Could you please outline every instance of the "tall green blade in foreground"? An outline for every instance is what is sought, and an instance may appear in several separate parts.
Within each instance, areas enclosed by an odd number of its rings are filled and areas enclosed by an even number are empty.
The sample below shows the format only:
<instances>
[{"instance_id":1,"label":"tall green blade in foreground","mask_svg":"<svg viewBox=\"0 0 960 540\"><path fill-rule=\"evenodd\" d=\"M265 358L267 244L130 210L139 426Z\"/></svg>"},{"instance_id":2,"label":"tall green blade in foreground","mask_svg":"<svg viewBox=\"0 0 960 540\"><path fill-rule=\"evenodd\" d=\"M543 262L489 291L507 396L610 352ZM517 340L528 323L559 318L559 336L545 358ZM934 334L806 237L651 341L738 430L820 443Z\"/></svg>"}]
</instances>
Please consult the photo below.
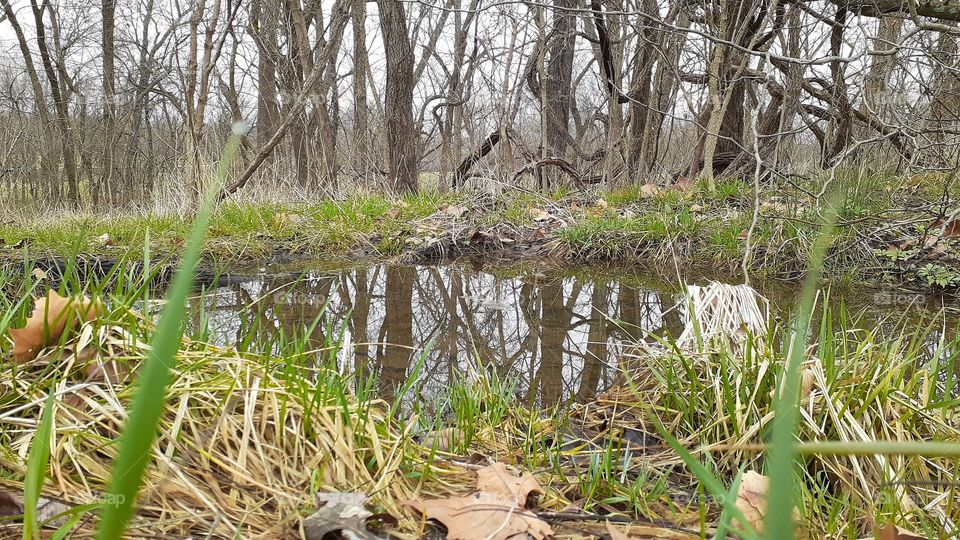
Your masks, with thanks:
<instances>
[{"instance_id":1,"label":"tall green blade in foreground","mask_svg":"<svg viewBox=\"0 0 960 540\"><path fill-rule=\"evenodd\" d=\"M53 406L55 394L55 384L52 384L49 391L43 411L43 415L33 440L28 458L27 473L24 484L24 499L23 540L29 540L39 537L39 525L37 521L37 508L48 465L51 432L52 428Z\"/></svg>"},{"instance_id":2,"label":"tall green blade in foreground","mask_svg":"<svg viewBox=\"0 0 960 540\"><path fill-rule=\"evenodd\" d=\"M136 496L142 485L143 473L149 461L160 418L163 411L166 389L170 381L170 372L181 342L187 297L191 291L196 267L199 260L203 239L211 218L216 196L225 178L241 138L235 134L229 140L218 165L215 182L207 190L193 226L182 260L170 288L152 340L149 356L139 370L136 393L119 441L119 454L113 466L108 501L103 507L102 518L97 529L97 539L113 540L121 537L128 521L132 515Z\"/></svg>"},{"instance_id":3,"label":"tall green blade in foreground","mask_svg":"<svg viewBox=\"0 0 960 540\"><path fill-rule=\"evenodd\" d=\"M822 268L827 250L832 242L832 235L836 219L836 210L840 202L833 196L827 204L827 215L814 243L809 269L806 276L795 318L793 330L780 391L775 401L775 416L772 429L771 446L767 462L770 481L767 504L767 512L764 524L764 538L779 540L794 539L794 526L793 516L795 485L794 464L797 453L795 434L798 424L798 407L800 380L800 367L806 353L806 341Z\"/></svg>"}]
</instances>

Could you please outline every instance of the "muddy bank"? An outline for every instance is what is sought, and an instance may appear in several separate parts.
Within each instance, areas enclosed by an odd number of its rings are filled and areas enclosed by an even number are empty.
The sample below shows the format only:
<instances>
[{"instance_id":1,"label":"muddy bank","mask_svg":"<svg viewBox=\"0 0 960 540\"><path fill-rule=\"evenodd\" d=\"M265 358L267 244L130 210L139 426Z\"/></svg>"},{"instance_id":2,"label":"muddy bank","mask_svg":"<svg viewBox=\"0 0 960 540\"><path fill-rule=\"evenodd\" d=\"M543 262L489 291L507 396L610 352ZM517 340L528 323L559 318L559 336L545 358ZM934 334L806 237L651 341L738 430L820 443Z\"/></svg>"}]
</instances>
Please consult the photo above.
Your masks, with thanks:
<instances>
[{"instance_id":1,"label":"muddy bank","mask_svg":"<svg viewBox=\"0 0 960 540\"><path fill-rule=\"evenodd\" d=\"M330 268L385 261L401 264L436 264L465 260L482 267L529 263L558 267L603 264L629 268L638 267L670 276L705 273L742 279L744 265L752 278L796 282L806 269L810 246L819 233L820 212L782 194L766 196L757 207L742 185L720 186L715 193L630 190L600 194L575 193L549 197L531 193L418 196L412 200L371 198L303 205L236 207L223 208L208 233L200 281L219 275L221 283L239 270L297 263ZM960 288L960 226L942 210L934 211L905 196L895 211L873 212L868 209L841 212L823 272L832 283L872 285L926 293L955 295ZM77 253L84 266L107 273L118 260L125 266L141 264L147 242L151 259L158 264L173 265L185 237L188 221L147 218L85 218L46 225L10 227L0 232L0 261L14 269L26 259L38 259L42 269L67 267L65 253Z\"/></svg>"}]
</instances>

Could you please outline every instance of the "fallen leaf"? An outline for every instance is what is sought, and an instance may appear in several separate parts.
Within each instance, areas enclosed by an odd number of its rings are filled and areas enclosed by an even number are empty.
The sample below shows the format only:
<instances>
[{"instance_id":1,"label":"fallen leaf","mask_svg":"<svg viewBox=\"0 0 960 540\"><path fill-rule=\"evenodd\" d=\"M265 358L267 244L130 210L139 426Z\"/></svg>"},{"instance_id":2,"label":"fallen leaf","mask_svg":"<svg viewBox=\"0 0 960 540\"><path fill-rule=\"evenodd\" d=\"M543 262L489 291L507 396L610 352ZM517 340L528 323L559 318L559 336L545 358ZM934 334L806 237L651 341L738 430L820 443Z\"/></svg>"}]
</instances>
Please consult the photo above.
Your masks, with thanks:
<instances>
[{"instance_id":1,"label":"fallen leaf","mask_svg":"<svg viewBox=\"0 0 960 540\"><path fill-rule=\"evenodd\" d=\"M766 497L769 487L769 478L750 469L742 475L739 486L735 505L755 530L762 533L764 516L766 511Z\"/></svg>"},{"instance_id":2,"label":"fallen leaf","mask_svg":"<svg viewBox=\"0 0 960 540\"><path fill-rule=\"evenodd\" d=\"M9 332L14 342L13 355L17 362L26 362L35 358L38 352L49 345L56 343L67 329L72 330L82 321L91 321L100 315L102 308L101 304L86 297L61 297L55 290L49 290L45 297L35 299L35 308L23 327L18 329L10 328Z\"/></svg>"},{"instance_id":3,"label":"fallen leaf","mask_svg":"<svg viewBox=\"0 0 960 540\"><path fill-rule=\"evenodd\" d=\"M550 220L552 216L547 212L539 208L533 207L529 209L529 212L534 221L545 221Z\"/></svg>"},{"instance_id":4,"label":"fallen leaf","mask_svg":"<svg viewBox=\"0 0 960 540\"><path fill-rule=\"evenodd\" d=\"M537 479L529 475L525 475L509 470L505 463L495 463L478 471L477 488L478 490L499 496L505 499L514 501L518 506L525 507L530 493L546 494Z\"/></svg>"},{"instance_id":5,"label":"fallen leaf","mask_svg":"<svg viewBox=\"0 0 960 540\"><path fill-rule=\"evenodd\" d=\"M531 476L512 472L501 462L478 470L477 491L471 495L444 499L416 500L404 503L414 508L427 518L437 520L446 527L448 540L498 540L530 538L538 540L554 535L549 524L525 508L530 492L544 493L542 486Z\"/></svg>"},{"instance_id":6,"label":"fallen leaf","mask_svg":"<svg viewBox=\"0 0 960 540\"><path fill-rule=\"evenodd\" d=\"M879 532L879 540L925 540L927 537L897 526L893 523L887 523Z\"/></svg>"},{"instance_id":7,"label":"fallen leaf","mask_svg":"<svg viewBox=\"0 0 960 540\"><path fill-rule=\"evenodd\" d=\"M531 538L535 540L541 540L552 535L553 531L549 524L532 513L490 493L478 492L468 496L408 502L408 504L416 509L427 518L436 520L447 527L447 540L503 540L517 538Z\"/></svg>"},{"instance_id":8,"label":"fallen leaf","mask_svg":"<svg viewBox=\"0 0 960 540\"><path fill-rule=\"evenodd\" d=\"M366 539L378 539L376 535L367 530L365 520L373 514L363 506L367 497L362 493L352 492L317 493L316 498L319 509L303 521L304 536L308 540L321 540L330 533L340 533L341 538Z\"/></svg>"},{"instance_id":9,"label":"fallen leaf","mask_svg":"<svg viewBox=\"0 0 960 540\"><path fill-rule=\"evenodd\" d=\"M640 190L641 196L645 197L649 197L653 196L657 194L661 191L659 187L652 183L650 183L641 185Z\"/></svg>"},{"instance_id":10,"label":"fallen leaf","mask_svg":"<svg viewBox=\"0 0 960 540\"><path fill-rule=\"evenodd\" d=\"M598 198L595 204L595 206L601 209L606 209L609 207L609 203L604 199L602 198Z\"/></svg>"},{"instance_id":11,"label":"fallen leaf","mask_svg":"<svg viewBox=\"0 0 960 540\"><path fill-rule=\"evenodd\" d=\"M105 233L93 239L91 243L95 246L104 247L112 245L112 239L108 233Z\"/></svg>"},{"instance_id":12,"label":"fallen leaf","mask_svg":"<svg viewBox=\"0 0 960 540\"><path fill-rule=\"evenodd\" d=\"M23 514L23 507L19 499L19 498L8 492L4 491L0 491L0 518L21 515Z\"/></svg>"},{"instance_id":13,"label":"fallen leaf","mask_svg":"<svg viewBox=\"0 0 960 540\"><path fill-rule=\"evenodd\" d=\"M393 207L384 214L386 218L393 219L397 219L401 216L402 210L397 207Z\"/></svg>"},{"instance_id":14,"label":"fallen leaf","mask_svg":"<svg viewBox=\"0 0 960 540\"><path fill-rule=\"evenodd\" d=\"M48 276L47 272L39 268L34 268L31 273L34 278L39 281L47 278Z\"/></svg>"},{"instance_id":15,"label":"fallen leaf","mask_svg":"<svg viewBox=\"0 0 960 540\"><path fill-rule=\"evenodd\" d=\"M450 205L443 209L442 214L456 218L460 218L466 215L469 211L467 208L459 205Z\"/></svg>"},{"instance_id":16,"label":"fallen leaf","mask_svg":"<svg viewBox=\"0 0 960 540\"><path fill-rule=\"evenodd\" d=\"M702 211L703 211L703 207L698 204L694 204L690 206L690 211L694 213L698 213Z\"/></svg>"},{"instance_id":17,"label":"fallen leaf","mask_svg":"<svg viewBox=\"0 0 960 540\"><path fill-rule=\"evenodd\" d=\"M58 527L62 525L67 521L67 517L60 515L72 509L71 507L62 502L44 497L40 497L37 502L36 509L36 521L48 527ZM22 494L5 491L0 491L0 518L7 518L17 516L23 515L23 498Z\"/></svg>"},{"instance_id":18,"label":"fallen leaf","mask_svg":"<svg viewBox=\"0 0 960 540\"><path fill-rule=\"evenodd\" d=\"M458 428L444 428L426 433L422 436L420 444L427 448L435 449L441 452L449 452L464 439L463 434Z\"/></svg>"},{"instance_id":19,"label":"fallen leaf","mask_svg":"<svg viewBox=\"0 0 960 540\"><path fill-rule=\"evenodd\" d=\"M800 399L803 400L807 398L811 394L815 378L814 372L809 368L805 368L801 374L801 380Z\"/></svg>"}]
</instances>

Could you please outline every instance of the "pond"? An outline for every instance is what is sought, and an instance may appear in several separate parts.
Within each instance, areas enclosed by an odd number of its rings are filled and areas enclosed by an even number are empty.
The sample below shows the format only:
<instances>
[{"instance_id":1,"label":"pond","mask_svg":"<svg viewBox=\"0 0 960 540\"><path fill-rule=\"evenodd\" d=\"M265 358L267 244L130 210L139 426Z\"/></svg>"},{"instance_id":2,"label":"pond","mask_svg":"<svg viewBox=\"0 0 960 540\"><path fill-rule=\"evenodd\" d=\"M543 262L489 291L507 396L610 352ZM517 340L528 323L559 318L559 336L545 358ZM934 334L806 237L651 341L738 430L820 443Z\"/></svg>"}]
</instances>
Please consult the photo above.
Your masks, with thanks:
<instances>
[{"instance_id":1,"label":"pond","mask_svg":"<svg viewBox=\"0 0 960 540\"><path fill-rule=\"evenodd\" d=\"M235 346L241 338L260 343L278 343L284 337L301 336L319 360L334 360L341 372L376 373L381 397L390 398L423 357L419 378L422 396L436 396L452 382L468 377L483 365L516 382L517 395L530 404L548 404L566 400L586 400L616 383L622 363L643 336L679 336L688 318L677 279L671 281L637 270L583 269L571 271L524 269L493 273L459 264L446 266L376 266L333 270L287 269L229 277L225 286L204 290L195 322L206 327L208 339L221 346ZM861 324L894 327L899 321L935 320L941 308L954 313L958 306L928 297L884 291L860 290L831 293L830 304L844 304L850 313L863 314ZM778 284L755 285L770 301L775 316L787 316L797 293L796 289ZM956 318L940 317L941 330L931 335L953 334Z\"/></svg>"}]
</instances>

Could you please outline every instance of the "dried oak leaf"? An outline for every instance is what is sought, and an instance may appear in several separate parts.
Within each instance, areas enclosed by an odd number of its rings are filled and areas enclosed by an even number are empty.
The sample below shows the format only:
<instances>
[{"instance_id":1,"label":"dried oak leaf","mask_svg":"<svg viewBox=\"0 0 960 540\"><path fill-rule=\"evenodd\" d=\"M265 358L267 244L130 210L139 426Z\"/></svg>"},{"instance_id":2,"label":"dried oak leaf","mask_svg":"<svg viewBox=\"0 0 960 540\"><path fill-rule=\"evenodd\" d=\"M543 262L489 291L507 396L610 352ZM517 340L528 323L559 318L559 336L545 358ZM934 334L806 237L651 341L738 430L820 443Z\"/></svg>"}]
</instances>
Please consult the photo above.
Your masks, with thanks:
<instances>
[{"instance_id":1,"label":"dried oak leaf","mask_svg":"<svg viewBox=\"0 0 960 540\"><path fill-rule=\"evenodd\" d=\"M44 497L40 497L37 502L35 512L37 522L49 527L58 527L64 524L68 520L63 514L71 509L69 505L57 500ZM24 510L22 494L8 491L0 491L0 518L6 518L22 516Z\"/></svg>"},{"instance_id":2,"label":"dried oak leaf","mask_svg":"<svg viewBox=\"0 0 960 540\"><path fill-rule=\"evenodd\" d=\"M534 514L494 494L483 492L478 492L468 496L408 502L408 504L416 509L427 518L436 520L447 527L447 540L520 540L528 538L539 540L550 537L554 532L549 524L539 518Z\"/></svg>"},{"instance_id":3,"label":"dried oak leaf","mask_svg":"<svg viewBox=\"0 0 960 540\"><path fill-rule=\"evenodd\" d=\"M769 478L751 470L742 475L739 486L735 505L756 531L762 532L763 522L767 507L766 498L769 487Z\"/></svg>"},{"instance_id":4,"label":"dried oak leaf","mask_svg":"<svg viewBox=\"0 0 960 540\"><path fill-rule=\"evenodd\" d=\"M341 538L367 540L380 538L366 529L366 519L372 515L364 506L366 494L353 492L343 493L316 493L319 509L303 521L304 536L308 540L321 540L329 535Z\"/></svg>"},{"instance_id":5,"label":"dried oak leaf","mask_svg":"<svg viewBox=\"0 0 960 540\"><path fill-rule=\"evenodd\" d=\"M647 183L640 186L640 193L642 197L651 197L660 193L661 188L655 184L651 183Z\"/></svg>"},{"instance_id":6,"label":"dried oak leaf","mask_svg":"<svg viewBox=\"0 0 960 540\"><path fill-rule=\"evenodd\" d=\"M918 534L903 528L899 527L892 523L887 523L879 532L878 536L880 540L924 540L927 536Z\"/></svg>"},{"instance_id":7,"label":"dried oak leaf","mask_svg":"<svg viewBox=\"0 0 960 540\"><path fill-rule=\"evenodd\" d=\"M514 502L521 507L526 507L527 500L530 493L546 494L543 488L535 477L527 475L522 475L507 468L505 463L496 463L478 470L477 490L495 495Z\"/></svg>"},{"instance_id":8,"label":"dried oak leaf","mask_svg":"<svg viewBox=\"0 0 960 540\"><path fill-rule=\"evenodd\" d=\"M741 478L735 504L754 529L759 533L763 533L763 523L767 508L767 495L769 488L769 478L751 470L744 473ZM798 522L801 518L799 513L795 507L793 513L794 522Z\"/></svg>"},{"instance_id":9,"label":"dried oak leaf","mask_svg":"<svg viewBox=\"0 0 960 540\"><path fill-rule=\"evenodd\" d=\"M63 297L53 290L49 290L45 297L35 299L35 308L23 327L18 329L10 328L9 332L14 342L13 355L15 361L23 363L32 360L40 350L57 342L65 331L72 330L83 321L91 321L98 317L102 311L102 305L97 301L92 301L87 297Z\"/></svg>"},{"instance_id":10,"label":"dried oak leaf","mask_svg":"<svg viewBox=\"0 0 960 540\"><path fill-rule=\"evenodd\" d=\"M15 516L23 515L23 506L19 498L11 493L4 491L0 491L0 518Z\"/></svg>"}]
</instances>

